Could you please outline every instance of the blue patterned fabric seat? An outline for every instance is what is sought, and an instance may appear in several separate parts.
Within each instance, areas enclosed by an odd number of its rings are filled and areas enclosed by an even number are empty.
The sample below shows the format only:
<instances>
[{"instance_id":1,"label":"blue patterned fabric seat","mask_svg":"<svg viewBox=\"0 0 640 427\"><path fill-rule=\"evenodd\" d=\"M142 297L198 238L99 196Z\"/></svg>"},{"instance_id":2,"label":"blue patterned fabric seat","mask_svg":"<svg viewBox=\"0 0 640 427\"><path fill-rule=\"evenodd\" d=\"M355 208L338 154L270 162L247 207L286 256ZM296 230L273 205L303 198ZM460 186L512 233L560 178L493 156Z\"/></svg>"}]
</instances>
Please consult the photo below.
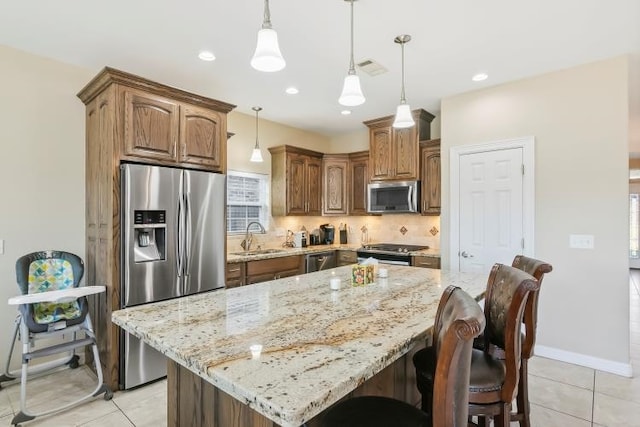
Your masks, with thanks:
<instances>
[{"instance_id":1,"label":"blue patterned fabric seat","mask_svg":"<svg viewBox=\"0 0 640 427\"><path fill-rule=\"evenodd\" d=\"M18 285L22 294L30 294L78 287L84 274L84 264L80 257L71 253L59 251L42 251L28 254L18 259L16 263L16 274ZM20 310L31 332L42 332L53 329L59 329L82 323L88 310L86 298L81 298L72 302L56 303L39 303L21 306Z\"/></svg>"}]
</instances>

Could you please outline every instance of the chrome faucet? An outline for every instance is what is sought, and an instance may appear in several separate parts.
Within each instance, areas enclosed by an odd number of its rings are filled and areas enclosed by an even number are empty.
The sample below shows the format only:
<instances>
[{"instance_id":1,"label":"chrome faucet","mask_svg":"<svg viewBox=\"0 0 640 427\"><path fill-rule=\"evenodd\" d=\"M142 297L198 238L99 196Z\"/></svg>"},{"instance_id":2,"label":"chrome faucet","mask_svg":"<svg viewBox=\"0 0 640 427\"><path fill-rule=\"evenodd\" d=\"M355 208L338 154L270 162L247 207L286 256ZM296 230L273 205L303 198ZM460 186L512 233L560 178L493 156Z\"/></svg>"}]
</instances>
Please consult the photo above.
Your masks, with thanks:
<instances>
[{"instance_id":1,"label":"chrome faucet","mask_svg":"<svg viewBox=\"0 0 640 427\"><path fill-rule=\"evenodd\" d=\"M253 234L249 232L249 228L254 224L258 225L260 229L260 232L264 234L266 231L264 227L260 223L256 221L253 221L248 223L245 234L245 238L241 243L241 247L247 252L251 251L250 250L251 245L253 237Z\"/></svg>"}]
</instances>

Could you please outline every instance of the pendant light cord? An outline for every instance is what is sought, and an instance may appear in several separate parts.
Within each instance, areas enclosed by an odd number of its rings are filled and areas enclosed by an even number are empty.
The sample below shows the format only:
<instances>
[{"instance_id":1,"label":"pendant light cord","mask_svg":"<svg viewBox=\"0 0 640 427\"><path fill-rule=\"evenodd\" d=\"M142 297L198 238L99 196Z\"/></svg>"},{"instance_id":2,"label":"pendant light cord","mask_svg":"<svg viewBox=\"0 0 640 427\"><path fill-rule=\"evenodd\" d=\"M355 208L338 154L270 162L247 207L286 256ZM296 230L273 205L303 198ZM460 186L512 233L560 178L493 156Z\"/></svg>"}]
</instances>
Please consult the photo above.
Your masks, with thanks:
<instances>
[{"instance_id":1,"label":"pendant light cord","mask_svg":"<svg viewBox=\"0 0 640 427\"><path fill-rule=\"evenodd\" d=\"M258 134L258 114L259 110L257 109L255 109L256 113L256 138L255 149L259 149Z\"/></svg>"},{"instance_id":2,"label":"pendant light cord","mask_svg":"<svg viewBox=\"0 0 640 427\"><path fill-rule=\"evenodd\" d=\"M350 65L348 73L350 75L356 74L355 70L354 59L354 52L354 19L353 15L354 0L351 0L350 3L351 12L350 23Z\"/></svg>"},{"instance_id":3,"label":"pendant light cord","mask_svg":"<svg viewBox=\"0 0 640 427\"><path fill-rule=\"evenodd\" d=\"M269 4L268 0L265 0L264 5L264 15L263 20L262 29L271 29L272 27L270 19L270 15Z\"/></svg>"},{"instance_id":4,"label":"pendant light cord","mask_svg":"<svg viewBox=\"0 0 640 427\"><path fill-rule=\"evenodd\" d=\"M404 48L405 42L401 42L401 54L402 58L401 61L402 67L401 65L402 73L401 96L400 102L401 104L405 104L406 102L405 93L404 72Z\"/></svg>"}]
</instances>

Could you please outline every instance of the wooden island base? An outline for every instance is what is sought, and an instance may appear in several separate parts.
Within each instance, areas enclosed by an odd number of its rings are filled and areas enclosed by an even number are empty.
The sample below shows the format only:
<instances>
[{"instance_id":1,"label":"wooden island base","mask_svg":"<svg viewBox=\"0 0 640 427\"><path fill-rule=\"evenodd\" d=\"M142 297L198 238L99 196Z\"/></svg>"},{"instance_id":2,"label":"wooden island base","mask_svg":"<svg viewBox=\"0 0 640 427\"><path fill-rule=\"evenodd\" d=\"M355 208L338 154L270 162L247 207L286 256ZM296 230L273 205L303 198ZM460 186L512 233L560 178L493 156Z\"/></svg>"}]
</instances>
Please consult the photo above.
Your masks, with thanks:
<instances>
[{"instance_id":1,"label":"wooden island base","mask_svg":"<svg viewBox=\"0 0 640 427\"><path fill-rule=\"evenodd\" d=\"M199 427L275 427L279 425L211 384L169 358L168 365L168 427L186 426ZM419 404L421 397L416 387L415 372L412 361L413 354L423 346L419 345L351 392L344 398L367 395L392 397L415 405ZM322 412L305 424L309 427L318 427L322 418Z\"/></svg>"}]
</instances>

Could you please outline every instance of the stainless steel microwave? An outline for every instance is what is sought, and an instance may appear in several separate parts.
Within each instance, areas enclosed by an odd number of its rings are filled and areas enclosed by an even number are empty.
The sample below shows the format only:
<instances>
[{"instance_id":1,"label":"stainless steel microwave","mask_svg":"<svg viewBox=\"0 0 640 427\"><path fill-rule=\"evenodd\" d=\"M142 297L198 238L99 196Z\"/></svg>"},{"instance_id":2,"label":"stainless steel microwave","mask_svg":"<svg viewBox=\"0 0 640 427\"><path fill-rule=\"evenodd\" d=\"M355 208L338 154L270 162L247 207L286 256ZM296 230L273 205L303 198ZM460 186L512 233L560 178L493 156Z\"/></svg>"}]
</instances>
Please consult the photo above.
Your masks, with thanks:
<instances>
[{"instance_id":1,"label":"stainless steel microwave","mask_svg":"<svg viewBox=\"0 0 640 427\"><path fill-rule=\"evenodd\" d=\"M420 185L419 181L396 181L392 182L388 182L372 183L368 184L368 197L367 212L372 213L414 213L418 212L420 191Z\"/></svg>"}]
</instances>

